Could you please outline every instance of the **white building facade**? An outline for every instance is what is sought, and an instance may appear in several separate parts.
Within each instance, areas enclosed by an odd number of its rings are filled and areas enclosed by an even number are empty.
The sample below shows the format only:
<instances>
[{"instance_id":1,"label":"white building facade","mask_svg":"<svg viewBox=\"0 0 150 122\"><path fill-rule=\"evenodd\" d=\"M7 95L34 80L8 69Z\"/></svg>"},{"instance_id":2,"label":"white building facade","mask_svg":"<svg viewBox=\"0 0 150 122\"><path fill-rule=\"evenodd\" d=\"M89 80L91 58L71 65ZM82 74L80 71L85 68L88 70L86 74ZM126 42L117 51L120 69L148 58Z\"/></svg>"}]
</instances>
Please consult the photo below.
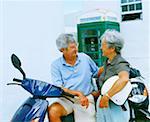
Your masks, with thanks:
<instances>
[{"instance_id":1,"label":"white building facade","mask_svg":"<svg viewBox=\"0 0 150 122\"><path fill-rule=\"evenodd\" d=\"M114 12L117 16L117 18L120 24L120 30L125 40L125 45L122 51L122 55L129 61L132 67L135 67L140 70L141 74L145 77L146 84L148 88L148 90L150 95L150 49L149 51L150 45L150 39L149 35L150 31L149 26L149 19L150 21L149 14L149 8L150 2L147 0L99 0L95 1L86 1L82 2L82 10L78 12L76 12L65 15L65 18L66 32L77 32L77 29L78 17L87 14L87 18L90 12L99 9L103 10L108 10Z\"/></svg>"},{"instance_id":2,"label":"white building facade","mask_svg":"<svg viewBox=\"0 0 150 122\"><path fill-rule=\"evenodd\" d=\"M1 79L2 81L0 88L0 98L2 98L0 101L1 106L0 119L3 122L8 122L11 118L17 109L27 98L30 94L24 91L22 88L13 86L7 86L6 83L11 82L14 77L21 78L20 73L14 69L11 63L10 58L11 54L14 53L22 60L22 64L23 68L29 77L50 82L50 65L52 61L60 55L60 54L56 47L55 41L59 34L65 31L70 33L73 32L77 32L77 18L83 14L96 9L106 9L114 12L117 16L120 23L120 29L125 39L125 47L123 50L123 55L133 66L138 68L146 79L148 84L150 89L150 57L149 46L150 40L149 35L149 15L148 11L149 4L149 0L124 0L122 5L121 0L101 0L91 1L93 0L80 1L80 9L64 16L64 5L63 1L35 0L20 1L12 0L5 0L1 3L0 10L1 15L0 22L1 26L0 35L1 33L0 42L2 39L1 46L1 51L2 55L0 55L1 59L0 64L2 68L0 71L2 75ZM127 21L122 21L122 14L123 14L127 14L128 2L130 1L129 5L130 4L142 3L142 9L137 11L142 12L140 19ZM131 11L134 8L131 4ZM122 6L124 10L124 12L122 13ZM75 7L75 4L70 5Z\"/></svg>"},{"instance_id":3,"label":"white building facade","mask_svg":"<svg viewBox=\"0 0 150 122\"><path fill-rule=\"evenodd\" d=\"M83 9L79 12L72 13L65 15L65 18L66 32L77 32L77 29L78 17L83 15L86 14L90 13L95 10L99 9L103 10L108 10L114 12L117 16L118 21L120 24L120 30L125 40L125 46L123 50L122 51L123 56L129 61L132 66L138 68L141 72L143 76L147 79L147 84L150 88L150 85L148 81L150 81L150 68L149 61L150 63L149 44L150 44L149 31L149 4L148 0L98 0L94 2L92 1L88 1L82 2L82 7ZM124 6L127 6L127 10L125 10ZM138 15L139 12L139 17ZM131 17L134 16L136 17Z\"/></svg>"}]
</instances>

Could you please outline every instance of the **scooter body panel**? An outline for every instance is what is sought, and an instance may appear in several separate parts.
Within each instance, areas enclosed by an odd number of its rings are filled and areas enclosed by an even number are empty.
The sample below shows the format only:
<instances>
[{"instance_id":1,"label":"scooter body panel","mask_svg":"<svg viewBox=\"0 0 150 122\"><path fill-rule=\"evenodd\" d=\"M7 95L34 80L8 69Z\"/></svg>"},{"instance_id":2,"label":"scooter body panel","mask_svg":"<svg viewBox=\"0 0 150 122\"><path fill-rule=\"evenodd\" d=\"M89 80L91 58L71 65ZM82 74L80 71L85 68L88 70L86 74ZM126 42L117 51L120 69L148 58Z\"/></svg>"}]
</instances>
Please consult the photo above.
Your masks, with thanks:
<instances>
[{"instance_id":1,"label":"scooter body panel","mask_svg":"<svg viewBox=\"0 0 150 122\"><path fill-rule=\"evenodd\" d=\"M43 122L44 120L48 105L48 101L46 100L31 98L31 97L29 98L25 101L23 105L20 106L14 115L11 121L12 122L27 122L31 121L36 118L40 118L39 122Z\"/></svg>"}]
</instances>

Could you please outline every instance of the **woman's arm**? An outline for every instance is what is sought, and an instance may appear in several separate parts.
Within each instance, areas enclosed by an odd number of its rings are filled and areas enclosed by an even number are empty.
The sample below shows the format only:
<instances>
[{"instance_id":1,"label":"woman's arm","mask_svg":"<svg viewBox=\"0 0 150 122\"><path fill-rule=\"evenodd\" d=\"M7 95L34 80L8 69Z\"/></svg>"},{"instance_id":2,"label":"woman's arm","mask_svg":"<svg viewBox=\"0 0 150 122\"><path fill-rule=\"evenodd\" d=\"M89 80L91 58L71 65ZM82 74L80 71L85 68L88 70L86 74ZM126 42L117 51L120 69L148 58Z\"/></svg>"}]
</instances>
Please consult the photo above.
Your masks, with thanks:
<instances>
[{"instance_id":1,"label":"woman's arm","mask_svg":"<svg viewBox=\"0 0 150 122\"><path fill-rule=\"evenodd\" d=\"M104 69L103 65L101 68L100 66L98 73L98 77L100 77L100 76L104 70Z\"/></svg>"},{"instance_id":2,"label":"woman's arm","mask_svg":"<svg viewBox=\"0 0 150 122\"><path fill-rule=\"evenodd\" d=\"M117 81L116 81L112 87L107 93L109 96L110 97L111 97L123 89L129 80L129 73L126 71L122 71L118 74L119 78Z\"/></svg>"},{"instance_id":3,"label":"woman's arm","mask_svg":"<svg viewBox=\"0 0 150 122\"><path fill-rule=\"evenodd\" d=\"M122 90L129 80L129 73L126 71L121 71L121 73L120 71L118 75L119 77L119 78L114 84L108 92L104 95L102 97L100 101L99 107L102 108L107 108L109 104L109 99L114 95L120 91Z\"/></svg>"}]
</instances>

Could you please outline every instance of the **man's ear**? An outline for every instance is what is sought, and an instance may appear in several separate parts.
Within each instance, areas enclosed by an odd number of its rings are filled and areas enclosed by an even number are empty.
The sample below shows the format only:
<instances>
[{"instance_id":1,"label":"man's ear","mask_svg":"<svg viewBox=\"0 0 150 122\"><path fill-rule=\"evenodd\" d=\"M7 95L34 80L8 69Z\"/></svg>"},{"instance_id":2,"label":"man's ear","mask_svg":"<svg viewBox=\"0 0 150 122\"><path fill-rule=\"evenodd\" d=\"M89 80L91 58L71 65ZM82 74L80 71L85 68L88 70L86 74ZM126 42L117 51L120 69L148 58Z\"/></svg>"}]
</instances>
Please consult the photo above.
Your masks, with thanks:
<instances>
[{"instance_id":1,"label":"man's ear","mask_svg":"<svg viewBox=\"0 0 150 122\"><path fill-rule=\"evenodd\" d=\"M60 52L63 52L64 50L64 48L62 48L61 47Z\"/></svg>"}]
</instances>

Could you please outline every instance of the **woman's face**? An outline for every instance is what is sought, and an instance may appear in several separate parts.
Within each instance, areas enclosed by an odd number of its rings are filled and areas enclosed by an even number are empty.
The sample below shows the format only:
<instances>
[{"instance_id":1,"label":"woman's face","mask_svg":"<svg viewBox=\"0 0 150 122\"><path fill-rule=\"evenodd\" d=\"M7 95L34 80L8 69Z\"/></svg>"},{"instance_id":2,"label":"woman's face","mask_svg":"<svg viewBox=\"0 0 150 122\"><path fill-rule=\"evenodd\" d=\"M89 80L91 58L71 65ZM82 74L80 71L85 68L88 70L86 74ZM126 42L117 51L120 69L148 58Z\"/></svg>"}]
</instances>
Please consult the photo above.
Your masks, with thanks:
<instances>
[{"instance_id":1,"label":"woman's face","mask_svg":"<svg viewBox=\"0 0 150 122\"><path fill-rule=\"evenodd\" d=\"M109 48L107 43L106 42L104 38L102 41L101 48L103 57L104 56L108 57L114 52L114 48Z\"/></svg>"}]
</instances>

